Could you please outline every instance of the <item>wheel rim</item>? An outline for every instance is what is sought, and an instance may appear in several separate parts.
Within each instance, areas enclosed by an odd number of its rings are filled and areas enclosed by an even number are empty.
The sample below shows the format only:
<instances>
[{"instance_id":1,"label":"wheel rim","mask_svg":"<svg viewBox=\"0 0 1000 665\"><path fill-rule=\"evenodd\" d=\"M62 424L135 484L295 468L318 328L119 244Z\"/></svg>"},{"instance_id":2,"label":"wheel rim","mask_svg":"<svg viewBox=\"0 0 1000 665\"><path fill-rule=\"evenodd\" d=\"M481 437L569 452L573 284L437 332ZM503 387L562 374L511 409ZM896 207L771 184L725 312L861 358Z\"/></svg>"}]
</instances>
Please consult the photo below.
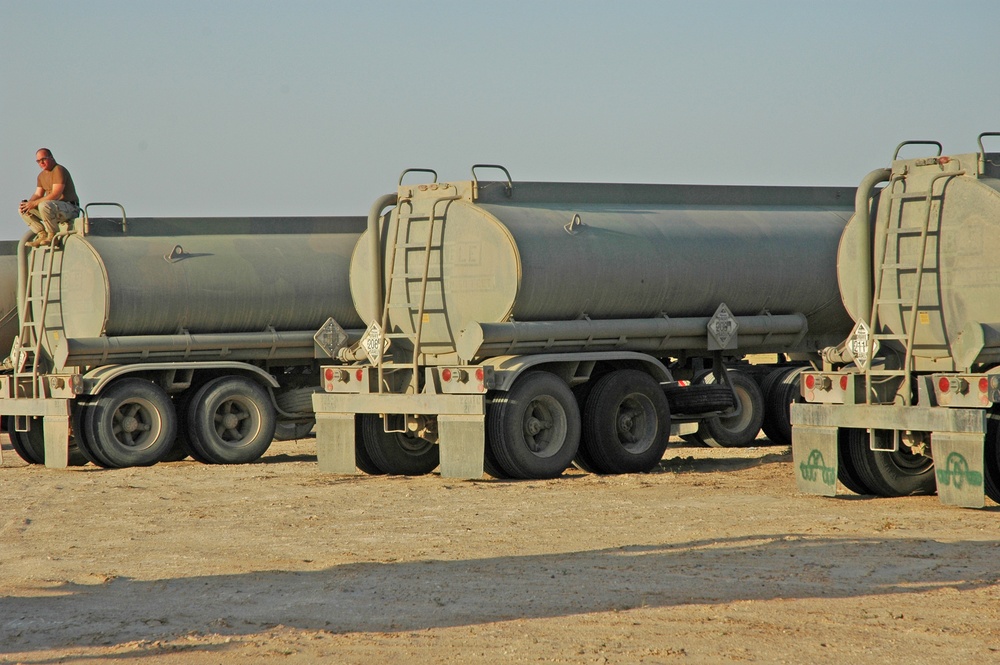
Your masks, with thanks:
<instances>
[{"instance_id":1,"label":"wheel rim","mask_svg":"<svg viewBox=\"0 0 1000 665\"><path fill-rule=\"evenodd\" d=\"M213 415L215 432L220 442L228 447L237 448L245 445L253 439L259 431L261 418L256 406L250 400L234 397L221 402Z\"/></svg>"},{"instance_id":2,"label":"wheel rim","mask_svg":"<svg viewBox=\"0 0 1000 665\"><path fill-rule=\"evenodd\" d=\"M734 389L737 399L737 406L741 409L738 415L727 418L719 418L718 422L726 429L733 432L740 432L750 426L753 418L752 410L745 407L750 403L752 398L749 393L744 387L736 385Z\"/></svg>"},{"instance_id":3,"label":"wheel rim","mask_svg":"<svg viewBox=\"0 0 1000 665\"><path fill-rule=\"evenodd\" d=\"M538 457L550 457L560 451L568 431L568 422L567 417L558 401L550 396L540 396L530 401L526 409L522 423L522 429L525 441L529 450Z\"/></svg>"},{"instance_id":4,"label":"wheel rim","mask_svg":"<svg viewBox=\"0 0 1000 665\"><path fill-rule=\"evenodd\" d=\"M623 398L616 415L616 430L618 441L624 449L633 454L641 453L653 446L656 430L656 415L654 406L648 397L639 393L633 393ZM651 422L654 426L650 427Z\"/></svg>"},{"instance_id":5,"label":"wheel rim","mask_svg":"<svg viewBox=\"0 0 1000 665\"><path fill-rule=\"evenodd\" d=\"M933 465L933 458L926 456L912 453L901 444L898 451L892 452L882 452L885 457L900 474L911 476L919 476L926 473ZM876 430L876 438L881 446L889 447L885 445L892 440L893 431Z\"/></svg>"},{"instance_id":6,"label":"wheel rim","mask_svg":"<svg viewBox=\"0 0 1000 665\"><path fill-rule=\"evenodd\" d=\"M133 398L125 401L116 408L112 415L112 433L117 442L124 447L136 450L144 450L154 443L159 436L162 428L161 419L155 406L147 400L139 398Z\"/></svg>"},{"instance_id":7,"label":"wheel rim","mask_svg":"<svg viewBox=\"0 0 1000 665\"><path fill-rule=\"evenodd\" d=\"M408 455L419 456L426 454L429 449L436 445L425 439L418 437L401 433L396 433L396 440L401 450Z\"/></svg>"}]
</instances>

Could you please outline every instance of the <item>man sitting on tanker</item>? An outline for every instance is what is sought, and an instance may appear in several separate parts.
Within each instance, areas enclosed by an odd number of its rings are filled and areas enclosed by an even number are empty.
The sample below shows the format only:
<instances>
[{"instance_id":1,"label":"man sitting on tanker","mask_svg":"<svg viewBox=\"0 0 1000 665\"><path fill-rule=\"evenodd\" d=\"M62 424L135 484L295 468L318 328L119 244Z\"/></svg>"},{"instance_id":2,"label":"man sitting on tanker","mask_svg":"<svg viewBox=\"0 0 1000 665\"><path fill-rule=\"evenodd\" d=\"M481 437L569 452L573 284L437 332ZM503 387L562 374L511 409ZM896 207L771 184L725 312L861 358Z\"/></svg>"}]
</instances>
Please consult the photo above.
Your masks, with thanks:
<instances>
[{"instance_id":1,"label":"man sitting on tanker","mask_svg":"<svg viewBox=\"0 0 1000 665\"><path fill-rule=\"evenodd\" d=\"M38 175L36 191L30 198L20 203L19 212L26 223L36 234L35 238L27 244L33 247L50 244L57 231L57 224L75 218L79 213L79 201L71 175L65 167L57 163L49 149L41 148L36 153L36 161L42 170Z\"/></svg>"}]
</instances>

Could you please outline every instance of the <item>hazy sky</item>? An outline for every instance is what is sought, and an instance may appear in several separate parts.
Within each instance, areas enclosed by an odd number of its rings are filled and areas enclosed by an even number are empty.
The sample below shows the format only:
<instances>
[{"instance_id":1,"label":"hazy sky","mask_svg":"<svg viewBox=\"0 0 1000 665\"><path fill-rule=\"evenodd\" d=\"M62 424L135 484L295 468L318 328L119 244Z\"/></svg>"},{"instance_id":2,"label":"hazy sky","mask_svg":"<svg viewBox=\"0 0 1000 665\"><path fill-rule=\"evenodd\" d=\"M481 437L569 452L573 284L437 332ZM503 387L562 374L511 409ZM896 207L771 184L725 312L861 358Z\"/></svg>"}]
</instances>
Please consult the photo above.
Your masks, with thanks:
<instances>
[{"instance_id":1,"label":"hazy sky","mask_svg":"<svg viewBox=\"0 0 1000 665\"><path fill-rule=\"evenodd\" d=\"M120 201L132 216L215 216L366 214L375 197L393 191L402 168L434 167L444 180L466 179L473 162L502 163L517 180L548 180L681 183L855 185L870 169L887 165L898 142L908 139L940 139L948 153L974 151L979 132L1000 130L1000 1L648 2L488 2L120 1L0 0L0 204L10 212L0 220L0 239L17 239L25 230L15 206L35 189L35 148L46 146L71 170L83 201ZM1000 138L986 144L1000 152Z\"/></svg>"}]
</instances>

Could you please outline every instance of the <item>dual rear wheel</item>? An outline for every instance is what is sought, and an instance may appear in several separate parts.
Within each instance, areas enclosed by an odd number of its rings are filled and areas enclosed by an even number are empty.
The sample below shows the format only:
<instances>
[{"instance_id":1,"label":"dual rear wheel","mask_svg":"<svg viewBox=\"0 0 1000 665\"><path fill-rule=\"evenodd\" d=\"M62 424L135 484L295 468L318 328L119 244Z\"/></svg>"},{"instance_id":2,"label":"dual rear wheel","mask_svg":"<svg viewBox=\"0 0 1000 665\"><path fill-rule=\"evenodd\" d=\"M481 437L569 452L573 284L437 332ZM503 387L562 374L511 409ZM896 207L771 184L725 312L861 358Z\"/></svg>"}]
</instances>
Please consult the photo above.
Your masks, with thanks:
<instances>
[{"instance_id":1,"label":"dual rear wheel","mask_svg":"<svg viewBox=\"0 0 1000 665\"><path fill-rule=\"evenodd\" d=\"M588 390L578 390L576 395L561 378L551 373L540 371L526 373L518 379L509 391L495 396L488 407L486 418L487 447L486 456L487 473L501 477L539 479L558 477L573 461L586 470L601 473L628 473L649 471L659 464L667 445L670 427L668 402L660 386L652 377L638 370L623 369L611 372L596 380ZM578 399L583 402L582 413Z\"/></svg>"},{"instance_id":2,"label":"dual rear wheel","mask_svg":"<svg viewBox=\"0 0 1000 665\"><path fill-rule=\"evenodd\" d=\"M275 412L268 393L255 382L243 376L223 376L209 381L181 396L175 404L163 389L151 381L138 378L120 379L91 401L78 404L73 413L74 430L81 453L97 466L115 468L152 465L165 459L180 459L188 454L205 463L237 464L255 461L267 450L273 438L275 425Z\"/></svg>"}]
</instances>

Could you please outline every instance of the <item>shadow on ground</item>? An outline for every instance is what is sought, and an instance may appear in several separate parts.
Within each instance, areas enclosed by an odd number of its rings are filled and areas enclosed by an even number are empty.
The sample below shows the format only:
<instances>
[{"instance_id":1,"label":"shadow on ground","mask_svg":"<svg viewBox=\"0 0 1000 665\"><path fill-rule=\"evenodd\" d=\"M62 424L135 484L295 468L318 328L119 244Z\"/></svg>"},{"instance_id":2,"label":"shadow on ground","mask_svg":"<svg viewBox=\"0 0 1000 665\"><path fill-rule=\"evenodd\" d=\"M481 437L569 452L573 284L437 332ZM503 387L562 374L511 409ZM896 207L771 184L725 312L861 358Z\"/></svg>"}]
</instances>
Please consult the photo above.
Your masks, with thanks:
<instances>
[{"instance_id":1,"label":"shadow on ground","mask_svg":"<svg viewBox=\"0 0 1000 665\"><path fill-rule=\"evenodd\" d=\"M155 580L112 579L94 586L66 583L35 590L31 596L0 598L0 652L28 653L48 649L124 644L132 641L167 639L198 631L241 637L280 625L299 629L347 633L411 631L521 619L545 618L653 607L726 603L741 600L854 597L920 593L947 588L963 591L996 585L995 541L939 542L925 539L835 538L783 534L551 554L478 559L346 564L315 571L273 571Z\"/></svg>"}]
</instances>

